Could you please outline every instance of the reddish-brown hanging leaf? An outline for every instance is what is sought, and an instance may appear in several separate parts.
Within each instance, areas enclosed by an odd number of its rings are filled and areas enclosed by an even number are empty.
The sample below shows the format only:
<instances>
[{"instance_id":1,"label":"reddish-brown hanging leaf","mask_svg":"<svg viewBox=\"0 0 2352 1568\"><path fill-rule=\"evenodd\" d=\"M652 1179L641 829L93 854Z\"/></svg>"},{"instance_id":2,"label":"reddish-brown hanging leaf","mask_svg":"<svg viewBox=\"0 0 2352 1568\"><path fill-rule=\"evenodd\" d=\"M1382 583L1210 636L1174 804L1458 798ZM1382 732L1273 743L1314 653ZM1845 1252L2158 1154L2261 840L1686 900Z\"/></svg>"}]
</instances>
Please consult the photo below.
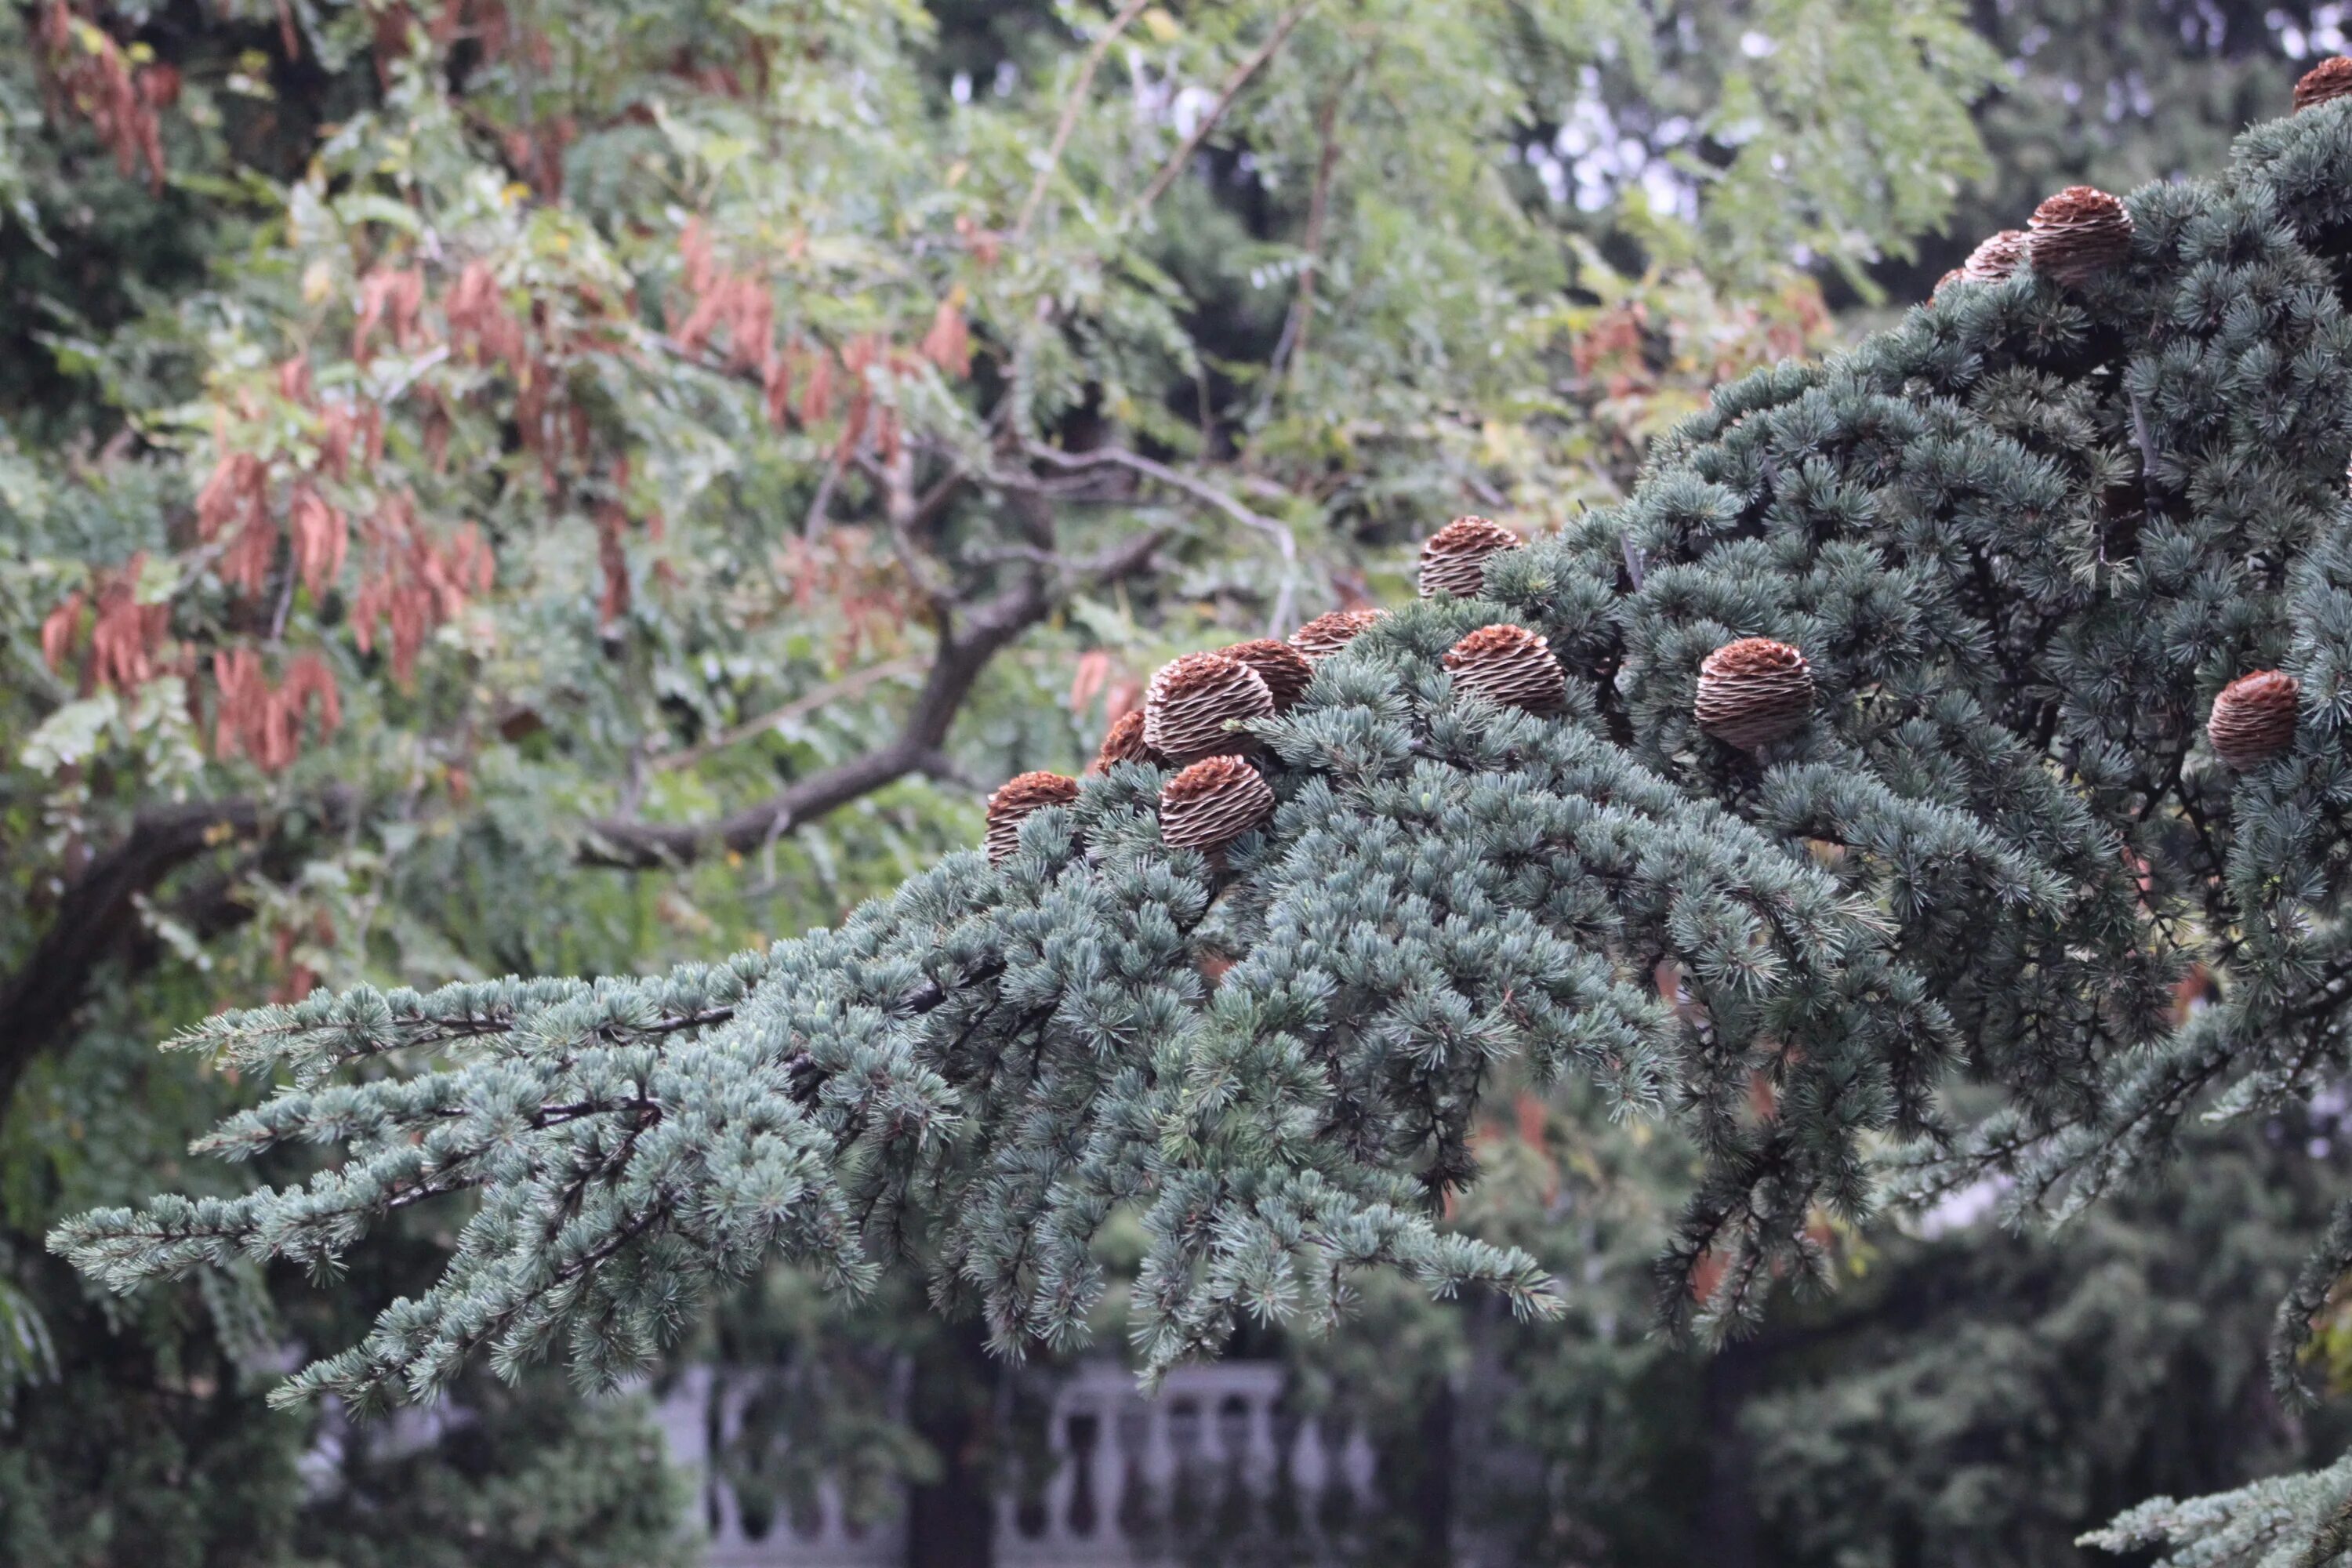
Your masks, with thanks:
<instances>
[{"instance_id":1,"label":"reddish-brown hanging leaf","mask_svg":"<svg viewBox=\"0 0 2352 1568\"><path fill-rule=\"evenodd\" d=\"M818 345L813 352L813 360L806 379L800 407L800 421L804 426L819 425L831 417L834 384L834 356L824 345Z\"/></svg>"},{"instance_id":2,"label":"reddish-brown hanging leaf","mask_svg":"<svg viewBox=\"0 0 2352 1568\"><path fill-rule=\"evenodd\" d=\"M963 310L965 294L961 283L938 303L929 328L919 347L921 354L946 374L960 380L968 374L971 352L970 329Z\"/></svg>"},{"instance_id":3,"label":"reddish-brown hanging leaf","mask_svg":"<svg viewBox=\"0 0 2352 1568\"><path fill-rule=\"evenodd\" d=\"M52 672L61 671L79 629L80 618L88 602L83 591L74 590L56 606L43 621L40 637L44 660Z\"/></svg>"},{"instance_id":4,"label":"reddish-brown hanging leaf","mask_svg":"<svg viewBox=\"0 0 2352 1568\"><path fill-rule=\"evenodd\" d=\"M169 630L169 604L142 605L136 594L146 557L139 552L116 571L92 574L96 609L91 626L89 680L103 682L126 694L136 690L155 674L154 660Z\"/></svg>"},{"instance_id":5,"label":"reddish-brown hanging leaf","mask_svg":"<svg viewBox=\"0 0 2352 1568\"><path fill-rule=\"evenodd\" d=\"M599 604L599 620L608 631L630 610L631 599L626 557L622 537L626 522L625 514L616 502L606 500L596 509L595 521L598 536L598 555L603 584Z\"/></svg>"},{"instance_id":6,"label":"reddish-brown hanging leaf","mask_svg":"<svg viewBox=\"0 0 2352 1568\"><path fill-rule=\"evenodd\" d=\"M772 352L762 381L762 392L765 416L771 427L782 431L788 421L792 388L791 351Z\"/></svg>"},{"instance_id":7,"label":"reddish-brown hanging leaf","mask_svg":"<svg viewBox=\"0 0 2352 1568\"><path fill-rule=\"evenodd\" d=\"M363 366L369 362L373 336L379 327L387 327L395 348L405 351L415 343L425 282L422 269L377 268L361 278L352 341L352 358Z\"/></svg>"},{"instance_id":8,"label":"reddish-brown hanging leaf","mask_svg":"<svg viewBox=\"0 0 2352 1568\"><path fill-rule=\"evenodd\" d=\"M737 371L765 370L774 353L773 297L764 281L746 277L738 277L729 293L730 367Z\"/></svg>"},{"instance_id":9,"label":"reddish-brown hanging leaf","mask_svg":"<svg viewBox=\"0 0 2352 1568\"><path fill-rule=\"evenodd\" d=\"M221 559L221 574L226 582L247 594L259 595L267 585L279 541L277 526L265 517L249 520L240 526Z\"/></svg>"},{"instance_id":10,"label":"reddish-brown hanging leaf","mask_svg":"<svg viewBox=\"0 0 2352 1568\"><path fill-rule=\"evenodd\" d=\"M1076 665L1067 700L1073 711L1083 711L1107 686L1113 666L1109 652L1100 649L1091 649L1080 655Z\"/></svg>"},{"instance_id":11,"label":"reddish-brown hanging leaf","mask_svg":"<svg viewBox=\"0 0 2352 1568\"><path fill-rule=\"evenodd\" d=\"M299 578L314 597L322 595L341 572L347 552L349 531L345 515L306 484L297 489L291 510L291 530L294 566Z\"/></svg>"},{"instance_id":12,"label":"reddish-brown hanging leaf","mask_svg":"<svg viewBox=\"0 0 2352 1568\"><path fill-rule=\"evenodd\" d=\"M1003 237L994 231L982 228L968 215L959 215L954 225L957 234L982 267L992 267L1001 256Z\"/></svg>"},{"instance_id":13,"label":"reddish-brown hanging leaf","mask_svg":"<svg viewBox=\"0 0 2352 1568\"><path fill-rule=\"evenodd\" d=\"M112 154L121 173L129 177L144 162L152 187L159 193L165 179L156 100L176 95L176 79L150 86L143 81L144 71L135 71L121 44L96 25L80 16L66 0L51 0L36 25L52 104L68 106L83 117Z\"/></svg>"},{"instance_id":14,"label":"reddish-brown hanging leaf","mask_svg":"<svg viewBox=\"0 0 2352 1568\"><path fill-rule=\"evenodd\" d=\"M277 368L276 378L280 395L290 401L309 407L312 401L312 378L310 366L307 358L299 354L280 363Z\"/></svg>"},{"instance_id":15,"label":"reddish-brown hanging leaf","mask_svg":"<svg viewBox=\"0 0 2352 1568\"><path fill-rule=\"evenodd\" d=\"M175 106L183 88L183 75L177 68L166 62L157 62L145 67L138 72L136 79L142 99L151 110L163 110Z\"/></svg>"},{"instance_id":16,"label":"reddish-brown hanging leaf","mask_svg":"<svg viewBox=\"0 0 2352 1568\"><path fill-rule=\"evenodd\" d=\"M381 89L391 87L393 67L409 54L410 30L417 22L414 12L404 0L370 0L369 16L373 60Z\"/></svg>"},{"instance_id":17,"label":"reddish-brown hanging leaf","mask_svg":"<svg viewBox=\"0 0 2352 1568\"><path fill-rule=\"evenodd\" d=\"M200 537L208 542L219 537L227 524L241 520L249 522L258 519L266 508L267 470L259 458L249 453L235 452L223 455L197 495L196 510Z\"/></svg>"},{"instance_id":18,"label":"reddish-brown hanging leaf","mask_svg":"<svg viewBox=\"0 0 2352 1568\"><path fill-rule=\"evenodd\" d=\"M214 683L217 693L213 750L216 757L226 759L245 750L245 738L256 729L260 707L268 699L262 690L258 655L248 647L215 649L213 656Z\"/></svg>"},{"instance_id":19,"label":"reddish-brown hanging leaf","mask_svg":"<svg viewBox=\"0 0 2352 1568\"><path fill-rule=\"evenodd\" d=\"M331 737L339 730L341 721L339 688L331 669L316 651L308 651L297 657L288 668L280 690L286 704L298 714L303 706L315 699L318 704L319 722L323 735Z\"/></svg>"},{"instance_id":20,"label":"reddish-brown hanging leaf","mask_svg":"<svg viewBox=\"0 0 2352 1568\"><path fill-rule=\"evenodd\" d=\"M352 404L340 400L328 405L322 414L319 444L319 468L338 481L347 479L352 445L357 434L357 421Z\"/></svg>"},{"instance_id":21,"label":"reddish-brown hanging leaf","mask_svg":"<svg viewBox=\"0 0 2352 1568\"><path fill-rule=\"evenodd\" d=\"M719 324L726 310L728 290L725 287L718 287L699 294L692 309L673 334L681 349L688 354L699 354Z\"/></svg>"},{"instance_id":22,"label":"reddish-brown hanging leaf","mask_svg":"<svg viewBox=\"0 0 2352 1568\"><path fill-rule=\"evenodd\" d=\"M497 363L520 371L526 349L523 327L509 310L494 273L487 263L479 259L467 263L445 298L443 310L448 324L452 349L470 348L474 363Z\"/></svg>"},{"instance_id":23,"label":"reddish-brown hanging leaf","mask_svg":"<svg viewBox=\"0 0 2352 1568\"><path fill-rule=\"evenodd\" d=\"M716 279L713 251L707 226L703 218L698 214L689 219L680 236L679 249L684 267L683 279L689 292L698 297L710 293Z\"/></svg>"}]
</instances>

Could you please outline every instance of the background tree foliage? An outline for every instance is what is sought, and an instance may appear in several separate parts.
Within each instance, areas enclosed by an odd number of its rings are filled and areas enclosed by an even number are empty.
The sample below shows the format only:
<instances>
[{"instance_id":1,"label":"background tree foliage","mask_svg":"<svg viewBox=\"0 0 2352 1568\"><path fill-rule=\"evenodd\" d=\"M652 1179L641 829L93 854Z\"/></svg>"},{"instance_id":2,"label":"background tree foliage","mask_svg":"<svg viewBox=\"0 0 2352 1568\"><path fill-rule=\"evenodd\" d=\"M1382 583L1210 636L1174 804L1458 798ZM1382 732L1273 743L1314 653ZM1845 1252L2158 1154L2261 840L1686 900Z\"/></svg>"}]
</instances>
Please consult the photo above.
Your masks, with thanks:
<instances>
[{"instance_id":1,"label":"background tree foliage","mask_svg":"<svg viewBox=\"0 0 2352 1568\"><path fill-rule=\"evenodd\" d=\"M2048 132L2004 129L2037 83L2129 73L2128 46L2196 81L2166 117L2221 139L2291 79L2279 30L2052 27L2080 64L2025 46L2014 17L1916 4L1080 6L588 4L28 5L0 14L0 506L6 513L6 987L0 994L10 1457L0 1459L0 1515L23 1562L345 1560L361 1511L385 1559L649 1561L680 1547L635 1417L539 1385L463 1384L469 1426L412 1447L353 1427L323 1486L297 1471L322 1418L260 1409L278 1368L350 1341L375 1305L431 1278L449 1235L429 1219L331 1290L257 1276L100 1302L37 1246L56 1217L156 1189L242 1181L179 1152L251 1089L153 1058L148 1042L226 1000L360 980L419 984L499 972L643 971L822 921L975 837L977 791L1019 767L1072 763L1160 658L1400 588L1393 545L1465 509L1541 530L1622 490L1648 441L1730 374L1827 341L1811 268L1866 289L1990 173L2003 223L2050 184L2025 156ZM1514 1223L1537 1253L1623 1266L1624 1313L1538 1338L1494 1326L1520 1375L1512 1430L1549 1461L1528 1527L1559 1551L1670 1553L1685 1541L1598 1478L1661 1475L1670 1435L1565 1417L1581 1400L1662 1414L1643 1379L1677 1385L1797 1478L1811 1415L1799 1383L1692 1365L1639 1342L1639 1282L1675 1155L1647 1151L1599 1234L1539 1180ZM1794 1479L1748 1504L1791 1562L1938 1529L1930 1504L1832 1510ZM1301 1390L1380 1406L1400 1466L1450 1383L1329 1376L1314 1362ZM843 1366L871 1331L750 1306L729 1336ZM959 1505L940 1433L830 1434ZM2042 1537L2053 1542L2149 1488L2122 1462L2111 1480L2051 1483ZM2007 1300L1999 1269L1958 1243L1899 1267ZM2003 54L2037 63L1967 115ZM989 1375L940 1341L940 1379Z\"/></svg>"}]
</instances>

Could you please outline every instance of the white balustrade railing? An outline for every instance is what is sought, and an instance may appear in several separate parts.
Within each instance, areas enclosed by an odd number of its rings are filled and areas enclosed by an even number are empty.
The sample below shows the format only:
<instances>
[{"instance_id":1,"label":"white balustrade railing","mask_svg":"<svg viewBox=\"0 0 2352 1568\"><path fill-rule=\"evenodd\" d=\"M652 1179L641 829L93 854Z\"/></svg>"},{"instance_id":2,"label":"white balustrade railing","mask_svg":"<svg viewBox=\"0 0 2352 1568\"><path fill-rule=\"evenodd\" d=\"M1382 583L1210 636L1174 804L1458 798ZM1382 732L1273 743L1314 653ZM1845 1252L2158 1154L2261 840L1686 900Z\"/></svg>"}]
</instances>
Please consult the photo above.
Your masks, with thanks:
<instances>
[{"instance_id":1,"label":"white balustrade railing","mask_svg":"<svg viewBox=\"0 0 2352 1568\"><path fill-rule=\"evenodd\" d=\"M1284 1370L1275 1363L1236 1362L1177 1370L1152 1399L1142 1397L1130 1373L1114 1363L1093 1362L1054 1383L1042 1473L1018 1476L998 1502L993 1554L1000 1568L1121 1568L1186 1561L1203 1544L1262 1538L1285 1542L1285 1560L1338 1559L1347 1520L1362 1515L1373 1495L1375 1456L1361 1432L1299 1419L1283 1409ZM725 1444L740 1431L745 1394L726 1391L714 1412L713 1389L729 1389L708 1366L683 1373L656 1408L672 1460L698 1473L712 1568L883 1568L905 1558L902 1520L860 1526L847 1517L836 1488L821 1482L813 1516L778 1515L756 1531L711 1460L710 1439Z\"/></svg>"}]
</instances>

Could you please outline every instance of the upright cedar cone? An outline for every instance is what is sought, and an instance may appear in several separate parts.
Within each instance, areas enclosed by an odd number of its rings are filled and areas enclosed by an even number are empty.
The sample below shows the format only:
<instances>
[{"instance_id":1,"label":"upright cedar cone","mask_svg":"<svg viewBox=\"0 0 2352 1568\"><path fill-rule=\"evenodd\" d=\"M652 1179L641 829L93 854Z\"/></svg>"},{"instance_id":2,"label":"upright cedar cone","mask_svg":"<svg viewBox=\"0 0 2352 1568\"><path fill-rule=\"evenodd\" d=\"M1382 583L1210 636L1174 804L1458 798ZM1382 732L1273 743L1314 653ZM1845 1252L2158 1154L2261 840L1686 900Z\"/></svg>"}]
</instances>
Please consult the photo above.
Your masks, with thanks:
<instances>
[{"instance_id":1,"label":"upright cedar cone","mask_svg":"<svg viewBox=\"0 0 2352 1568\"><path fill-rule=\"evenodd\" d=\"M1016 775L989 797L986 808L986 852L992 864L1001 865L1017 850L1019 826L1030 815L1045 806L1066 805L1076 798L1080 786L1076 781L1052 772L1038 771Z\"/></svg>"},{"instance_id":2,"label":"upright cedar cone","mask_svg":"<svg viewBox=\"0 0 2352 1568\"><path fill-rule=\"evenodd\" d=\"M2005 229L1987 237L1971 252L1960 269L1961 276L1968 281L1987 283L2002 281L2013 275L2023 259L2027 237L2022 230Z\"/></svg>"},{"instance_id":3,"label":"upright cedar cone","mask_svg":"<svg viewBox=\"0 0 2352 1568\"><path fill-rule=\"evenodd\" d=\"M1491 554L1520 547L1517 536L1490 520L1471 515L1454 519L1424 542L1420 555L1419 593L1424 598L1442 596L1475 597L1483 591L1483 564Z\"/></svg>"},{"instance_id":4,"label":"upright cedar cone","mask_svg":"<svg viewBox=\"0 0 2352 1568\"><path fill-rule=\"evenodd\" d=\"M2124 260L2129 253L2133 226L2129 214L2119 198L2094 187L2075 184L2043 201L2032 216L2026 243L2027 257L2035 271L2065 285L2080 284Z\"/></svg>"},{"instance_id":5,"label":"upright cedar cone","mask_svg":"<svg viewBox=\"0 0 2352 1568\"><path fill-rule=\"evenodd\" d=\"M2294 105L2297 112L2352 93L2352 58L2337 56L2322 61L2300 78L2294 89Z\"/></svg>"},{"instance_id":6,"label":"upright cedar cone","mask_svg":"<svg viewBox=\"0 0 2352 1568\"><path fill-rule=\"evenodd\" d=\"M1147 690L1143 734L1146 744L1171 763L1181 764L1236 749L1247 740L1224 727L1230 721L1266 718L1274 712L1273 697L1264 679L1251 667L1216 653L1194 653L1180 658L1156 672Z\"/></svg>"},{"instance_id":7,"label":"upright cedar cone","mask_svg":"<svg viewBox=\"0 0 2352 1568\"><path fill-rule=\"evenodd\" d=\"M1215 853L1263 824L1272 815L1276 796L1263 777L1243 757L1228 754L1213 756L1189 765L1164 784L1160 795L1160 817L1162 839L1171 848Z\"/></svg>"},{"instance_id":8,"label":"upright cedar cone","mask_svg":"<svg viewBox=\"0 0 2352 1568\"><path fill-rule=\"evenodd\" d=\"M1749 752L1795 732L1808 721L1813 695L1813 683L1808 662L1798 648L1768 638L1748 637L1727 644L1710 654L1702 664L1694 710L1695 720L1703 731L1734 747Z\"/></svg>"},{"instance_id":9,"label":"upright cedar cone","mask_svg":"<svg viewBox=\"0 0 2352 1568\"><path fill-rule=\"evenodd\" d=\"M1968 280L1963 268L1957 268L1947 270L1937 280L1931 292L1931 298L1938 297L1953 285Z\"/></svg>"},{"instance_id":10,"label":"upright cedar cone","mask_svg":"<svg viewBox=\"0 0 2352 1568\"><path fill-rule=\"evenodd\" d=\"M1313 665L1338 653L1363 631L1382 616L1384 612L1378 609L1331 611L1303 625L1288 639L1289 644Z\"/></svg>"},{"instance_id":11,"label":"upright cedar cone","mask_svg":"<svg viewBox=\"0 0 2352 1568\"><path fill-rule=\"evenodd\" d=\"M1244 664L1255 671L1267 686L1276 714L1285 711L1299 699L1313 677L1312 666L1300 651L1276 638L1256 638L1217 650L1223 657Z\"/></svg>"},{"instance_id":12,"label":"upright cedar cone","mask_svg":"<svg viewBox=\"0 0 2352 1568\"><path fill-rule=\"evenodd\" d=\"M1144 739L1144 712L1140 708L1129 710L1114 722L1106 735L1088 771L1094 773L1107 773L1114 765L1123 763L1151 763L1159 760Z\"/></svg>"},{"instance_id":13,"label":"upright cedar cone","mask_svg":"<svg viewBox=\"0 0 2352 1568\"><path fill-rule=\"evenodd\" d=\"M2243 676L2224 688L2213 702L2207 727L2211 750L2231 768L2242 772L2287 751L2293 744L2298 715L2299 682L2280 671L2267 670Z\"/></svg>"},{"instance_id":14,"label":"upright cedar cone","mask_svg":"<svg viewBox=\"0 0 2352 1568\"><path fill-rule=\"evenodd\" d=\"M1443 658L1444 666L1452 673L1455 689L1504 707L1516 707L1536 714L1554 714L1566 703L1565 678L1544 637L1515 625L1500 624L1483 627L1461 638Z\"/></svg>"}]
</instances>

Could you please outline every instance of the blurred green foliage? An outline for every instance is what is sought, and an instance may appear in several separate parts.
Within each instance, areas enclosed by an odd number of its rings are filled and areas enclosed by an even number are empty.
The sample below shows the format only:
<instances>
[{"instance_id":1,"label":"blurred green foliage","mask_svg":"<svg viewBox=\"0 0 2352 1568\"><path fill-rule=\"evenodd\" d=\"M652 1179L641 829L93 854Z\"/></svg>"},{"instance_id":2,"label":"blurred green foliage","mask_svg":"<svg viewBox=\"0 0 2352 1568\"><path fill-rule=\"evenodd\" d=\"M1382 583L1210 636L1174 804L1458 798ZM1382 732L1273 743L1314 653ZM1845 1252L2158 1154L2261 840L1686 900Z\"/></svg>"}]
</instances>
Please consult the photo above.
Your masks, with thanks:
<instances>
[{"instance_id":1,"label":"blurred green foliage","mask_svg":"<svg viewBox=\"0 0 2352 1568\"><path fill-rule=\"evenodd\" d=\"M580 1406L557 1382L467 1383L465 1422L419 1439L262 1407L267 1384L432 1273L447 1220L412 1215L370 1275L91 1298L37 1242L61 1213L298 1172L184 1161L185 1142L254 1088L153 1055L152 1042L226 1001L363 980L422 985L481 973L647 970L823 921L976 837L983 788L1023 767L1070 767L1160 658L1402 587L1397 546L1462 510L1538 530L1626 485L1648 443L1729 374L1830 342L1815 274L1866 291L1990 176L2006 204L2055 139L2031 90L1980 98L2023 24L1936 0L1794 0L1670 8L1621 0L1333 0L1207 6L746 0L217 0L34 5L0 10L0 1555L14 1563L661 1562L690 1550L635 1406ZM1706 1373L1641 1338L1656 1201L1680 1159L1564 1106L1545 1114L1556 1148L1478 1196L1557 1266L1614 1282L1604 1317L1476 1348L1409 1302L1299 1365L1300 1398L1370 1413L1396 1476L1453 1373L1500 1356L1519 1390L1495 1420L1547 1467L1526 1540L1552 1559L1663 1560L1689 1541L1664 1521ZM908 1312L846 1323L781 1273L714 1322L703 1347L775 1375L731 1479L787 1509L809 1479L779 1455L821 1451L864 1485L986 1486L993 1462L873 1414L876 1367L910 1354L985 1409L996 1372ZM2190 52L2178 68L2215 122L2280 70ZM1791 1561L1848 1561L1801 1499L1757 1491ZM1823 1430L1791 1391L1755 1404L1759 1450L1806 1475L1782 1429ZM2058 27L2034 69L2152 37L2134 24ZM1011 604L1009 636L964 635Z\"/></svg>"}]
</instances>

